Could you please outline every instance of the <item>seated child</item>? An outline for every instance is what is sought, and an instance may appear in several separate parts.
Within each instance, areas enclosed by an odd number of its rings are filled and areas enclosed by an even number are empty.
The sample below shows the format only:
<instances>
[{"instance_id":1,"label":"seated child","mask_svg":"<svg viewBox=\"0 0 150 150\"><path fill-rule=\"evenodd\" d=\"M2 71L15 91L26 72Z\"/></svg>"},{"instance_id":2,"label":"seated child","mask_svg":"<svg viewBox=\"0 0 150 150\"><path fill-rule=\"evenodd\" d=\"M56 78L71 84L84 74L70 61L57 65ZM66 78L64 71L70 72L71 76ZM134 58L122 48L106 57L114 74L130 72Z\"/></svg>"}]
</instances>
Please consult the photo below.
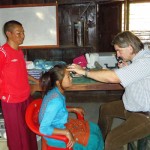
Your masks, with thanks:
<instances>
[{"instance_id":1,"label":"seated child","mask_svg":"<svg viewBox=\"0 0 150 150\"><path fill-rule=\"evenodd\" d=\"M44 91L43 100L40 110L39 116L40 128L40 132L47 135L57 134L58 135L65 135L68 139L69 141L67 145L70 149L72 146L74 150L103 150L104 148L104 144L101 132L97 124L92 123L85 120L83 121L83 125L86 125L85 129L85 133L81 135L85 134L85 138L82 138L86 141L81 141L77 139L82 139L79 137L75 137L71 129L70 131L69 126L71 126L71 120L69 123L68 116L68 112L76 111L82 115L84 115L84 111L83 108L66 108L66 99L64 93L65 89L66 89L72 85L72 79L69 72L66 70L66 66L62 65L56 65L56 66L43 74L40 79L40 84L43 91ZM62 148L66 147L65 143L62 141L45 137L47 144L51 146L61 147ZM80 132L79 135L80 137Z\"/></svg>"}]
</instances>

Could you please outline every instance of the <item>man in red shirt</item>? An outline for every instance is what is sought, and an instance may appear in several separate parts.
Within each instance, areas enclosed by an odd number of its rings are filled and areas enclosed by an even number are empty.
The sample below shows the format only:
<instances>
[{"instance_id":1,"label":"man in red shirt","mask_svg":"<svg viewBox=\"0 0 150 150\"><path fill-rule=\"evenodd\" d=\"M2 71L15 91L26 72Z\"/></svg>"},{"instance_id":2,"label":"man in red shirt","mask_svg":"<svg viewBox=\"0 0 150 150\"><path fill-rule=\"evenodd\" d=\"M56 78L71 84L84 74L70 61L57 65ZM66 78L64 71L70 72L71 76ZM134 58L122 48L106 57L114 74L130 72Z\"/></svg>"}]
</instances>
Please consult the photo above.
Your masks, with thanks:
<instances>
[{"instance_id":1,"label":"man in red shirt","mask_svg":"<svg viewBox=\"0 0 150 150\"><path fill-rule=\"evenodd\" d=\"M6 22L3 29L6 36L7 41L4 45L0 47L0 96L2 108L3 115L5 124L7 139L7 143L9 150L37 150L37 148L36 135L30 131L26 124L25 119L25 112L28 105L31 101L30 92L30 87L28 81L28 76L24 59L24 56L22 51L19 47L20 44L22 44L25 36L24 34L24 30L22 24L14 20L13 20ZM32 77L30 75L29 79L30 79L37 83L38 81Z\"/></svg>"}]
</instances>

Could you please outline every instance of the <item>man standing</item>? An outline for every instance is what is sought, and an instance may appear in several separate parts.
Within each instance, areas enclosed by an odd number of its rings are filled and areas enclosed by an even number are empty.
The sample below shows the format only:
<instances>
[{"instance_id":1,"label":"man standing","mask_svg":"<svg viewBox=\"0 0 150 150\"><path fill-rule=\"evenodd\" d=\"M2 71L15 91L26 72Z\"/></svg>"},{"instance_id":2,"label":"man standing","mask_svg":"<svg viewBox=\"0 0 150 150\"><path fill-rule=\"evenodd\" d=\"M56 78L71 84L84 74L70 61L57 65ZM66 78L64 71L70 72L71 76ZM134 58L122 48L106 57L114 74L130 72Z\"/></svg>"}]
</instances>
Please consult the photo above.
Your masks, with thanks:
<instances>
[{"instance_id":1,"label":"man standing","mask_svg":"<svg viewBox=\"0 0 150 150\"><path fill-rule=\"evenodd\" d=\"M30 89L28 81L28 74L27 75L26 65L24 60L24 56L21 49L19 47L20 44L22 44L25 36L24 34L24 30L22 24L14 20L12 20L5 23L3 29L6 36L6 43L2 46L0 48L0 96L2 108L6 131L7 139L8 150L37 150L37 148L36 135L30 131L26 124L25 119L25 112L27 107L31 101L30 94ZM32 78L33 77L29 77L31 79L37 82L37 80Z\"/></svg>"},{"instance_id":2,"label":"man standing","mask_svg":"<svg viewBox=\"0 0 150 150\"><path fill-rule=\"evenodd\" d=\"M81 74L98 81L109 83L119 83L126 89L121 100L108 103L102 104L100 108L99 125L102 130L105 141L105 150L119 150L123 149L123 145L135 140L142 138L150 134L150 50L144 50L144 46L142 42L141 42L139 38L129 31L125 31L116 35L112 43L116 52L117 56L118 57L122 58L122 62L118 63L119 69L111 70L104 69L97 71L90 71L82 69L80 66L73 64L69 67L68 71L73 71L79 74ZM121 118L125 120L122 124L115 128L111 130L112 120L117 117ZM130 64L128 63L130 60Z\"/></svg>"}]
</instances>

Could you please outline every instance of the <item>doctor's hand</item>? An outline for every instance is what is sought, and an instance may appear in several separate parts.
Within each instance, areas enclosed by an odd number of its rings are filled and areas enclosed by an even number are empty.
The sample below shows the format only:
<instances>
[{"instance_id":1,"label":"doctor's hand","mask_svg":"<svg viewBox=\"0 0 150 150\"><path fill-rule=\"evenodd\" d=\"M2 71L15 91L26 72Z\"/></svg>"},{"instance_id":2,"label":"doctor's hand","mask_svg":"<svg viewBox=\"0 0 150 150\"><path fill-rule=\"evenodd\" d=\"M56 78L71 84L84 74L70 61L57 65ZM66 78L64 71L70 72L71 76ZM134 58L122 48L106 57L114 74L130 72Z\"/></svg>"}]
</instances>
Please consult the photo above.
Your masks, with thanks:
<instances>
[{"instance_id":1,"label":"doctor's hand","mask_svg":"<svg viewBox=\"0 0 150 150\"><path fill-rule=\"evenodd\" d=\"M120 64L118 61L118 67L120 68L124 67L128 65L128 63L124 61L123 60Z\"/></svg>"},{"instance_id":2,"label":"doctor's hand","mask_svg":"<svg viewBox=\"0 0 150 150\"><path fill-rule=\"evenodd\" d=\"M74 72L80 75L85 75L85 71L81 66L76 64L71 64L73 65L69 65L67 68L67 71L72 72Z\"/></svg>"}]
</instances>

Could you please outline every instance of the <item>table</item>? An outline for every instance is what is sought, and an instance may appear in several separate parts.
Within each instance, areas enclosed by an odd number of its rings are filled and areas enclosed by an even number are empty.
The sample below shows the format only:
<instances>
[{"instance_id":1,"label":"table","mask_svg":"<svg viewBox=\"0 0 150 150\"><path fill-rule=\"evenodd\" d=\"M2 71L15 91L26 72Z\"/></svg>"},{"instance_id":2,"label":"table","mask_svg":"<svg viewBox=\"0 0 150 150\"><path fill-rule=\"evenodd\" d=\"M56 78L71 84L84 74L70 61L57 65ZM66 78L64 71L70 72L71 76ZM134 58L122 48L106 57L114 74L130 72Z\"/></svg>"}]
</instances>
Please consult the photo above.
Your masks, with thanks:
<instances>
[{"instance_id":1,"label":"table","mask_svg":"<svg viewBox=\"0 0 150 150\"><path fill-rule=\"evenodd\" d=\"M87 91L102 90L100 91L104 90L108 91L113 90L124 90L124 89L120 84L108 83L97 82L97 81L87 78L83 77L78 77L80 78L73 78L73 85L67 89L65 90L68 91ZM34 92L38 91L42 91L41 90L40 86L36 84L30 83L31 95L35 93Z\"/></svg>"},{"instance_id":2,"label":"table","mask_svg":"<svg viewBox=\"0 0 150 150\"><path fill-rule=\"evenodd\" d=\"M82 84L74 84L70 87L67 89L65 90L68 91L86 91L101 90L107 90L105 91L114 90L124 90L122 86L119 84L113 84L103 83L99 82L101 83L96 83Z\"/></svg>"}]
</instances>

